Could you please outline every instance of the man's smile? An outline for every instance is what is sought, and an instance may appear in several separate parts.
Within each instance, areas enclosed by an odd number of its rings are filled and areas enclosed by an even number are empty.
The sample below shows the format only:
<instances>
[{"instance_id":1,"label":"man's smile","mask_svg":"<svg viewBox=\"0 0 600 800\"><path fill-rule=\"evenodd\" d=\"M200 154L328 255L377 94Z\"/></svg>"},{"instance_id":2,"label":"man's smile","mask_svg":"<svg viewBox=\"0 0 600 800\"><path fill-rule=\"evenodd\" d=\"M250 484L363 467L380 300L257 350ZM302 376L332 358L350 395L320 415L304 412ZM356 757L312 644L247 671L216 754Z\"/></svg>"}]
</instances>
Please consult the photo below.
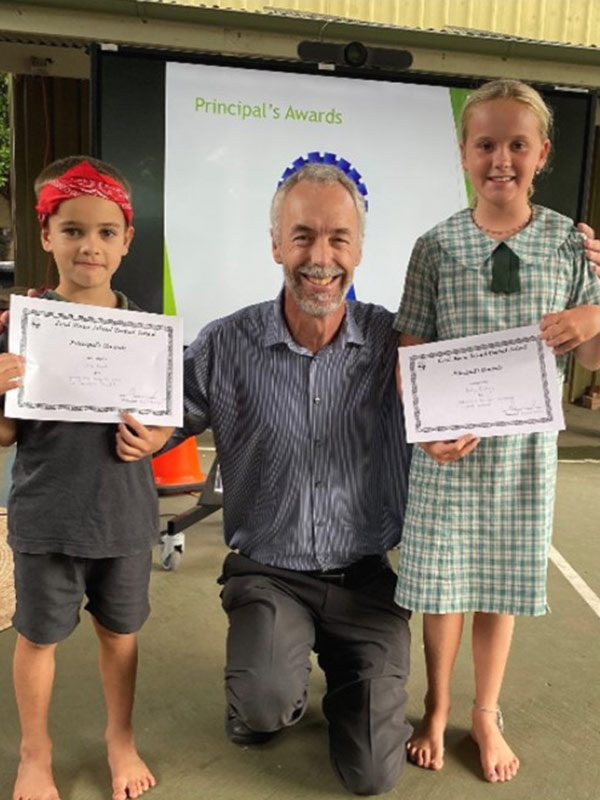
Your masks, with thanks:
<instances>
[{"instance_id":1,"label":"man's smile","mask_svg":"<svg viewBox=\"0 0 600 800\"><path fill-rule=\"evenodd\" d=\"M319 278L312 276L307 276L303 275L302 277L307 281L312 284L316 286L326 286L330 285L337 280L342 276L338 275L324 278Z\"/></svg>"},{"instance_id":2,"label":"man's smile","mask_svg":"<svg viewBox=\"0 0 600 800\"><path fill-rule=\"evenodd\" d=\"M315 288L325 288L330 287L337 283L342 278L344 274L343 270L326 270L322 268L316 268L302 268L297 271L302 279Z\"/></svg>"}]
</instances>

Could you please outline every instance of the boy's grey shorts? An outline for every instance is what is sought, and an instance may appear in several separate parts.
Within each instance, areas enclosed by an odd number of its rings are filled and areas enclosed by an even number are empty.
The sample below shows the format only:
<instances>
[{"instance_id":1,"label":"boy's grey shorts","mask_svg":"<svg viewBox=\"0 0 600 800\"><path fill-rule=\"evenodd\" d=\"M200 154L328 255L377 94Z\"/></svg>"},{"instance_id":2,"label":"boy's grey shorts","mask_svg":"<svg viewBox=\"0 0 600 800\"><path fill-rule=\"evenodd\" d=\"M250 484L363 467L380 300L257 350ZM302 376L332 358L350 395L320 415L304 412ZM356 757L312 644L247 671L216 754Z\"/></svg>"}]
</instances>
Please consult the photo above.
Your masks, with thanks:
<instances>
[{"instance_id":1,"label":"boy's grey shorts","mask_svg":"<svg viewBox=\"0 0 600 800\"><path fill-rule=\"evenodd\" d=\"M148 591L152 553L148 551L130 556L97 559L76 557L60 554L33 554L14 552L16 610L12 621L16 630L31 642L39 644L56 643L66 638L78 624L80 617L79 613L83 596L87 595L88 601L85 607L102 626L118 634L134 633L140 629L150 613Z\"/></svg>"}]
</instances>

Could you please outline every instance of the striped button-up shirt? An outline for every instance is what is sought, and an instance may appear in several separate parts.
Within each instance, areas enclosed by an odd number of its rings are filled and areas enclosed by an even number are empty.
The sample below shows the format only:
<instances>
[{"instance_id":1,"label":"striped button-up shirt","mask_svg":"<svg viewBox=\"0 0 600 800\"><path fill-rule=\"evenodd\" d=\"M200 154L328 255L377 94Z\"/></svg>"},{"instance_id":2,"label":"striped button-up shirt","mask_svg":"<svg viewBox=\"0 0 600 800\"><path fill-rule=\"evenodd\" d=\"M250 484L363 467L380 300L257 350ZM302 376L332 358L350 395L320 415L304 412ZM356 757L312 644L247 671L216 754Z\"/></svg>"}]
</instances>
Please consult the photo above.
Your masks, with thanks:
<instances>
[{"instance_id":1,"label":"striped button-up shirt","mask_svg":"<svg viewBox=\"0 0 600 800\"><path fill-rule=\"evenodd\" d=\"M207 326L185 352L185 427L175 435L180 439L212 427L222 474L225 539L228 546L263 564L298 570L341 568L366 555L384 553L400 540L407 489L409 449L405 442L402 408L395 389L394 368L398 335L392 328L393 315L381 307L350 301L340 331L331 343L315 354L295 343L283 318L281 294L276 300L248 307Z\"/></svg>"}]
</instances>

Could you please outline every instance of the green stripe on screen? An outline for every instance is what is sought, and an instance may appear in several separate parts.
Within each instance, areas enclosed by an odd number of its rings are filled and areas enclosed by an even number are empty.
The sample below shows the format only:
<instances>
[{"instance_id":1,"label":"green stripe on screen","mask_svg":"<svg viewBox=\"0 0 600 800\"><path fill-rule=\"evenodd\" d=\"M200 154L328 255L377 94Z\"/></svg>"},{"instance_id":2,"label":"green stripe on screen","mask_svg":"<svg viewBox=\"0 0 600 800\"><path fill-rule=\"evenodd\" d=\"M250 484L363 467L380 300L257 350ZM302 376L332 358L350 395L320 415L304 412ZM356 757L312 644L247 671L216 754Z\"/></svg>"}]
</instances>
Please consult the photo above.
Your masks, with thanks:
<instances>
[{"instance_id":1,"label":"green stripe on screen","mask_svg":"<svg viewBox=\"0 0 600 800\"><path fill-rule=\"evenodd\" d=\"M462 109L467 97L471 94L472 90L459 88L450 88L450 98L457 138L459 145L461 140L461 135L460 126ZM464 172L465 187L469 205L473 205L475 200L475 194L470 180L467 174Z\"/></svg>"},{"instance_id":2,"label":"green stripe on screen","mask_svg":"<svg viewBox=\"0 0 600 800\"><path fill-rule=\"evenodd\" d=\"M163 279L163 313L167 315L177 315L176 303L174 295L171 277L167 247L165 241L164 246Z\"/></svg>"}]
</instances>

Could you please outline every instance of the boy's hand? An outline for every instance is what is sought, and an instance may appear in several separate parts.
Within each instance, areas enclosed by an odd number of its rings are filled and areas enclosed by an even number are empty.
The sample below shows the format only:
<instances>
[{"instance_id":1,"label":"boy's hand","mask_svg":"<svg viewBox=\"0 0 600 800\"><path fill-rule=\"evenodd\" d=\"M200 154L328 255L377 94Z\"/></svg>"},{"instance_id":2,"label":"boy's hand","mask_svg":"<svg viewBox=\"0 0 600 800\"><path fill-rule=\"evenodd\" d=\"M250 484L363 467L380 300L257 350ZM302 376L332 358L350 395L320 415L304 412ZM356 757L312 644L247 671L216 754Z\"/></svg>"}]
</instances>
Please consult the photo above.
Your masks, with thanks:
<instances>
[{"instance_id":1,"label":"boy's hand","mask_svg":"<svg viewBox=\"0 0 600 800\"><path fill-rule=\"evenodd\" d=\"M419 446L432 458L440 465L446 465L460 460L472 452L476 447L480 440L471 434L466 434L454 441L445 441L425 442L419 443Z\"/></svg>"},{"instance_id":2,"label":"boy's hand","mask_svg":"<svg viewBox=\"0 0 600 800\"><path fill-rule=\"evenodd\" d=\"M600 240L596 239L594 229L584 223L579 223L577 226L577 230L585 235L584 247L586 252L586 256L596 274L600 276Z\"/></svg>"},{"instance_id":3,"label":"boy's hand","mask_svg":"<svg viewBox=\"0 0 600 800\"><path fill-rule=\"evenodd\" d=\"M119 425L116 437L116 452L123 461L130 462L139 460L156 452L161 449L170 437L174 429L171 427L145 426L127 412L121 412L122 421Z\"/></svg>"},{"instance_id":4,"label":"boy's hand","mask_svg":"<svg viewBox=\"0 0 600 800\"><path fill-rule=\"evenodd\" d=\"M0 313L0 335L8 327L10 314L8 308ZM26 292L28 297L41 297L43 294L43 290L37 289L30 289Z\"/></svg>"},{"instance_id":5,"label":"boy's hand","mask_svg":"<svg viewBox=\"0 0 600 800\"><path fill-rule=\"evenodd\" d=\"M0 356L0 394L4 394L9 390L22 386L22 378L24 371L25 359L21 356L9 353L2 353Z\"/></svg>"},{"instance_id":6,"label":"boy's hand","mask_svg":"<svg viewBox=\"0 0 600 800\"><path fill-rule=\"evenodd\" d=\"M545 314L540 325L542 339L551 347L556 355L561 355L571 351L600 333L600 306L588 305L582 306L556 313Z\"/></svg>"}]
</instances>

